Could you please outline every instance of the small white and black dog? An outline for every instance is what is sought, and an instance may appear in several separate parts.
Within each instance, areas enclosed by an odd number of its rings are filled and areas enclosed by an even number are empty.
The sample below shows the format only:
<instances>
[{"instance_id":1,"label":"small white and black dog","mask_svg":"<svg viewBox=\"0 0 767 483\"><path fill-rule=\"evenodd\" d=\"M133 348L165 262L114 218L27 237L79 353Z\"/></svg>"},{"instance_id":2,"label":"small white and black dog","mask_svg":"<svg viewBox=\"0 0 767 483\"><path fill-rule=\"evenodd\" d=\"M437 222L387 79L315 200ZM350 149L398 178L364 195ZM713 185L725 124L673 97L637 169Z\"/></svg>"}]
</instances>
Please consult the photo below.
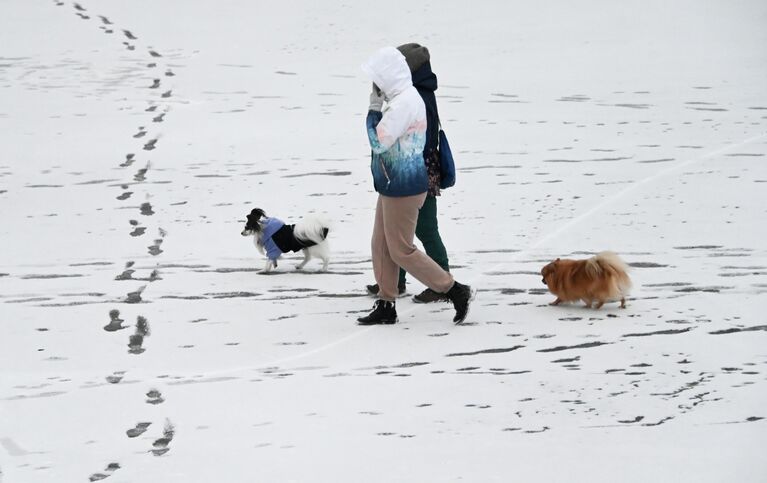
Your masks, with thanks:
<instances>
[{"instance_id":1,"label":"small white and black dog","mask_svg":"<svg viewBox=\"0 0 767 483\"><path fill-rule=\"evenodd\" d=\"M262 273L267 273L277 266L277 260L283 253L303 251L304 259L295 269L301 269L308 263L311 258L320 258L323 262L322 271L326 271L328 265L330 252L328 243L326 239L330 229L329 222L321 217L309 215L294 225L288 225L276 218L267 216L263 209L255 208L247 216L247 221L241 236L254 236L254 243L261 254L268 258Z\"/></svg>"}]
</instances>

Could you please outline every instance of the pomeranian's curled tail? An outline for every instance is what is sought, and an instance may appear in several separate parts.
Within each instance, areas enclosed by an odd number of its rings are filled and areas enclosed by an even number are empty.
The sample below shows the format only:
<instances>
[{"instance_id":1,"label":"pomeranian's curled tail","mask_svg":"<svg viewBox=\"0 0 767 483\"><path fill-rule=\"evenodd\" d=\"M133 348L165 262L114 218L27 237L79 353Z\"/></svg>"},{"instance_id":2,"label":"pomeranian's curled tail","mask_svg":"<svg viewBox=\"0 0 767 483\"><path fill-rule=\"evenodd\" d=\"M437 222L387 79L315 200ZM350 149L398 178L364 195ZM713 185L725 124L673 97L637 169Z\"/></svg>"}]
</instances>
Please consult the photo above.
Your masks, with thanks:
<instances>
[{"instance_id":1,"label":"pomeranian's curled tail","mask_svg":"<svg viewBox=\"0 0 767 483\"><path fill-rule=\"evenodd\" d=\"M611 274L615 283L617 289L624 295L628 293L632 286L631 278L628 275L629 267L615 252L606 251L599 253L587 261L587 269L597 274L606 273Z\"/></svg>"}]
</instances>

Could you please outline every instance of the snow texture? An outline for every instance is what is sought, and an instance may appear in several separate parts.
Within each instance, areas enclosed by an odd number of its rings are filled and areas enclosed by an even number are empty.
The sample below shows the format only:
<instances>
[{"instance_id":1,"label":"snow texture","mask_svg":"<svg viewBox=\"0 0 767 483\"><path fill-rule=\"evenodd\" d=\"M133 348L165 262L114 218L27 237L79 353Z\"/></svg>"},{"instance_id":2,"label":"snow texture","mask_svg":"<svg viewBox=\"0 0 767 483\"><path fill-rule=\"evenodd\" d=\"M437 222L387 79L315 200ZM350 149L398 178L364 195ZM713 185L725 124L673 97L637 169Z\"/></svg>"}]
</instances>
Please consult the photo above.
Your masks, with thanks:
<instances>
[{"instance_id":1,"label":"snow texture","mask_svg":"<svg viewBox=\"0 0 767 483\"><path fill-rule=\"evenodd\" d=\"M767 323L763 315L767 290L767 3L762 1L386 2L117 1L5 0L0 7L0 379L0 482L49 482L456 481L767 482ZM466 324L454 327L449 304L416 305L407 297L398 300L399 324L359 328L354 320L373 305L363 286L373 282L369 246L375 203L364 124L370 84L358 66L382 45L426 44L441 84L436 99L457 160L458 181L439 198L440 228L456 279L479 290ZM615 251L630 264L635 289L623 311L614 302L594 311L575 304L554 307L538 272L554 257L584 258L603 250ZM273 275L259 275L264 259L241 233L246 214L255 206L292 224L309 212L332 218L332 260L325 274L316 260L297 272L300 252L283 258ZM408 296L424 288L410 278Z\"/></svg>"}]
</instances>

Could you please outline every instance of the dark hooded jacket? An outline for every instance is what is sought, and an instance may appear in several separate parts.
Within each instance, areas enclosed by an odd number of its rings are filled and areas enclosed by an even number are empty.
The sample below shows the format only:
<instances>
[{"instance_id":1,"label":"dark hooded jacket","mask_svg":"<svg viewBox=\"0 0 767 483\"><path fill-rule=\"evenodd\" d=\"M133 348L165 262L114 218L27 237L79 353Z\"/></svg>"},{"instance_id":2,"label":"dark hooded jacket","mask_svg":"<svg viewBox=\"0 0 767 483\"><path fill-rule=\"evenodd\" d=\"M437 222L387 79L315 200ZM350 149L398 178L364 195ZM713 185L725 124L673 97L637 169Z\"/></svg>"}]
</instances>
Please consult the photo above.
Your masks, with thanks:
<instances>
[{"instance_id":1,"label":"dark hooded jacket","mask_svg":"<svg viewBox=\"0 0 767 483\"><path fill-rule=\"evenodd\" d=\"M441 179L438 157L436 152L438 145L440 124L435 96L435 92L438 88L436 76L433 72L430 63L430 54L427 47L414 43L399 45L398 50L404 55L410 71L413 85L417 90L425 105L427 122L425 143L423 155L429 180L429 188L428 192L430 196L439 196Z\"/></svg>"},{"instance_id":2,"label":"dark hooded jacket","mask_svg":"<svg viewBox=\"0 0 767 483\"><path fill-rule=\"evenodd\" d=\"M434 92L438 89L437 77L432 71L430 63L430 54L428 48L417 43L408 43L399 46L398 49L404 56L411 72L412 82L425 103L426 108L427 122L426 144L424 150L424 158L428 159L429 153L436 150L438 143L439 119L436 101Z\"/></svg>"},{"instance_id":3,"label":"dark hooded jacket","mask_svg":"<svg viewBox=\"0 0 767 483\"><path fill-rule=\"evenodd\" d=\"M426 142L424 150L424 157L426 158L430 152L436 150L438 142L439 122L439 118L435 96L435 92L438 88L437 77L432 71L430 63L428 61L411 73L414 87L415 87L425 103L427 120Z\"/></svg>"}]
</instances>

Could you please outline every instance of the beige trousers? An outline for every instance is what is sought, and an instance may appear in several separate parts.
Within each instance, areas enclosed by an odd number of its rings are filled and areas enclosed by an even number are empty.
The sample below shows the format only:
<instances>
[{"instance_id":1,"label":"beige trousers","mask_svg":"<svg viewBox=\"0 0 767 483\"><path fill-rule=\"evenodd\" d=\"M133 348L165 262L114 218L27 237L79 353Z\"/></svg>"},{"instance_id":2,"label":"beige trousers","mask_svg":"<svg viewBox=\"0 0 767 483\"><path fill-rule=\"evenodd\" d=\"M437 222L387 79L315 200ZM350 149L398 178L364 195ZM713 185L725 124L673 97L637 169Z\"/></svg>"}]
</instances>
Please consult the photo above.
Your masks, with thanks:
<instances>
[{"instance_id":1,"label":"beige trousers","mask_svg":"<svg viewBox=\"0 0 767 483\"><path fill-rule=\"evenodd\" d=\"M451 274L443 269L429 257L417 249L413 243L419 210L425 201L426 193L404 197L391 197L379 195L377 202L371 247L374 275L379 288L379 297L384 300L394 301L398 294L399 266L426 286L439 293L445 293L452 287L454 280Z\"/></svg>"}]
</instances>

